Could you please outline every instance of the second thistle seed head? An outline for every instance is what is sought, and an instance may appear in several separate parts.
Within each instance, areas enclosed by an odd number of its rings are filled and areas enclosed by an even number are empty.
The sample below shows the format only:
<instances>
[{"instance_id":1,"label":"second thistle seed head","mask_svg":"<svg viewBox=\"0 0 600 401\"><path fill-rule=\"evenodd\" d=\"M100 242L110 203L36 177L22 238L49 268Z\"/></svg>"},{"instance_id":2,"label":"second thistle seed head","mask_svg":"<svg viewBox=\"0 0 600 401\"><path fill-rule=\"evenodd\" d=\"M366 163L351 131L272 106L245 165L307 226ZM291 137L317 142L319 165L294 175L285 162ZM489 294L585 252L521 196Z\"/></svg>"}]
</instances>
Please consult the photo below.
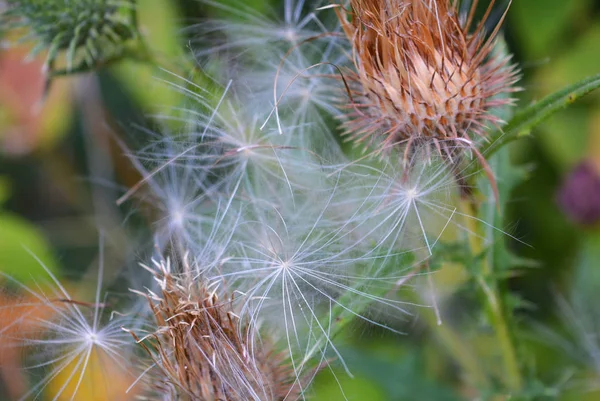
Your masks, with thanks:
<instances>
[{"instance_id":1,"label":"second thistle seed head","mask_svg":"<svg viewBox=\"0 0 600 401\"><path fill-rule=\"evenodd\" d=\"M460 1L442 0L350 0L351 12L337 11L345 33L352 45L356 70L349 78L353 101L347 108L351 110L343 128L352 141L365 142L380 152L400 144L405 144L409 150L413 143L424 142L432 145L441 153L451 156L451 150L459 146L473 147L470 136L483 136L488 125L501 122L489 110L512 101L506 98L500 99L496 95L514 91L513 85L516 81L516 69L511 65L509 57L499 56L492 52L496 43L498 27L488 36L484 31L484 23L491 11L494 0L480 24L473 24L476 0L467 16L459 16Z\"/></svg>"},{"instance_id":2,"label":"second thistle seed head","mask_svg":"<svg viewBox=\"0 0 600 401\"><path fill-rule=\"evenodd\" d=\"M160 372L152 380L153 393L169 399L186 399L202 401L276 401L297 399L300 395L300 382L288 360L288 353L275 350L265 338L258 339L257 327L239 319L233 306L233 299L215 285L209 287L202 277L193 278L188 275L192 270L186 262L186 273L180 276L172 275L170 261L154 262L154 267L143 266L151 271L161 290L146 294L157 328L155 332L145 338L150 341L141 340L132 333L153 360Z\"/></svg>"}]
</instances>

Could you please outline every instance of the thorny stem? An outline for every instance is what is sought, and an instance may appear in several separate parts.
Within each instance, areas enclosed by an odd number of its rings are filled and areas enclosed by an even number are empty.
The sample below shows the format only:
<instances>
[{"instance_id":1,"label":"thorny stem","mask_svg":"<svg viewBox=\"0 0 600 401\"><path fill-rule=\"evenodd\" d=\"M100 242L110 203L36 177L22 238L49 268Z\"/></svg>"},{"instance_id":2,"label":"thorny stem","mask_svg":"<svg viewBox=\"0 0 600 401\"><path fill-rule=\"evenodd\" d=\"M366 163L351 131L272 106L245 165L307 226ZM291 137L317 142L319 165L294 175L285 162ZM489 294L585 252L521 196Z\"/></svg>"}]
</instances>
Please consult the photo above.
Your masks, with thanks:
<instances>
[{"instance_id":1,"label":"thorny stem","mask_svg":"<svg viewBox=\"0 0 600 401\"><path fill-rule=\"evenodd\" d=\"M504 315L504 307L493 274L493 269L489 262L488 258L483 258L481 262L481 270L476 279L487 301L488 310L490 317L490 322L494 328L499 347L501 351L504 367L504 372L503 379L508 389L512 391L516 391L522 389L522 380L515 348L511 337L506 319ZM482 243L484 236L479 237L472 235L470 237L470 245L474 255L480 255L485 251ZM472 219L467 219L466 223L472 232L479 232L476 220ZM476 211L474 205L470 203L463 202L463 206L468 209L469 215L475 215Z\"/></svg>"}]
</instances>

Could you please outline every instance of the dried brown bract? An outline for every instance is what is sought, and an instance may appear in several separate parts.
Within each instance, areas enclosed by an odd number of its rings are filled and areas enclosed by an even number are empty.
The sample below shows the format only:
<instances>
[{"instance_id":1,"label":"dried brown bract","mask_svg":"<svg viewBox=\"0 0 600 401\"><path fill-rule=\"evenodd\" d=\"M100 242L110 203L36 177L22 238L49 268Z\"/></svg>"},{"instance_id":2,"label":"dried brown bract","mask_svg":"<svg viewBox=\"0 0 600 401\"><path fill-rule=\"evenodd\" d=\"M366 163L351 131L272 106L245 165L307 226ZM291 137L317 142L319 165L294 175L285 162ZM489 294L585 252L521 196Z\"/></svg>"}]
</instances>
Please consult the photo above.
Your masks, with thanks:
<instances>
[{"instance_id":1,"label":"dried brown bract","mask_svg":"<svg viewBox=\"0 0 600 401\"><path fill-rule=\"evenodd\" d=\"M144 266L153 273L160 286L160 292L144 294L152 310L157 328L155 332L141 339L134 333L135 338L151 356L160 374L152 377L154 390L168 400L225 401L259 400L263 401L292 400L299 398L299 383L285 353L275 351L265 339L256 338L255 327L241 321L233 311L232 299L220 299L217 288L208 288L202 279L172 275L169 261L155 263L155 269Z\"/></svg>"},{"instance_id":2,"label":"dried brown bract","mask_svg":"<svg viewBox=\"0 0 600 401\"><path fill-rule=\"evenodd\" d=\"M355 69L348 78L352 94L352 102L343 106L350 111L343 127L349 139L358 143L364 143L380 152L403 145L405 164L412 147L423 144L438 151L442 156L451 159L457 154L455 150L467 148L478 153L472 138L485 135L486 127L500 123L499 118L490 113L491 109L511 102L510 96L497 96L515 91L514 84L517 79L516 68L510 64L510 58L493 51L496 44L500 23L488 35L483 28L493 9L493 0L479 24L474 23L477 0L473 1L468 15L460 15L460 0L350 0L351 10L336 9L344 31L352 46Z\"/></svg>"}]
</instances>

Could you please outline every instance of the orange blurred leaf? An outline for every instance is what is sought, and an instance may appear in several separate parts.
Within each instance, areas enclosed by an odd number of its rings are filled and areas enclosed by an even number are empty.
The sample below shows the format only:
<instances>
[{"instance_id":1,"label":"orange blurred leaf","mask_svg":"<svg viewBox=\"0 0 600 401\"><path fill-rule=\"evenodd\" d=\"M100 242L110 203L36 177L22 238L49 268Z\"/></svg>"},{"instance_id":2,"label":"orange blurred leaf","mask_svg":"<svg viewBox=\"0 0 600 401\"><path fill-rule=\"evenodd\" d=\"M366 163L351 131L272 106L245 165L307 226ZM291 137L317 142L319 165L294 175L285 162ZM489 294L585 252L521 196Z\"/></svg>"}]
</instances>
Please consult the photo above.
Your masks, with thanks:
<instances>
[{"instance_id":1,"label":"orange blurred leaf","mask_svg":"<svg viewBox=\"0 0 600 401\"><path fill-rule=\"evenodd\" d=\"M46 99L44 99L46 76L42 70L43 62L40 57L31 61L25 61L29 50L24 47L15 47L0 52L0 125L0 146L6 153L21 154L26 153L38 148L51 144L65 132L70 123L72 113L69 86L66 80L55 80Z\"/></svg>"}]
</instances>

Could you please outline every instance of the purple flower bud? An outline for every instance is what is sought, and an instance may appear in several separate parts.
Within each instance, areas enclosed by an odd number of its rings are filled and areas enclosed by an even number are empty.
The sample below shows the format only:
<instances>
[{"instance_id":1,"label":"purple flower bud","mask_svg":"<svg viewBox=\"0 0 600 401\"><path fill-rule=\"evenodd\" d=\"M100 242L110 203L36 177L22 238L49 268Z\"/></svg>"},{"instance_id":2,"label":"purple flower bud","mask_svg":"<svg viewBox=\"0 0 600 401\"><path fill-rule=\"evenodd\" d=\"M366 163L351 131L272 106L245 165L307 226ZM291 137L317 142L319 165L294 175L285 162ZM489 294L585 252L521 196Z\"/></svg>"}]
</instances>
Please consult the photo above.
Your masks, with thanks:
<instances>
[{"instance_id":1,"label":"purple flower bud","mask_svg":"<svg viewBox=\"0 0 600 401\"><path fill-rule=\"evenodd\" d=\"M557 200L560 207L567 216L574 221L580 224L588 226L594 225L600 222L600 173L591 163L584 161L575 167L566 179L558 193Z\"/></svg>"}]
</instances>

